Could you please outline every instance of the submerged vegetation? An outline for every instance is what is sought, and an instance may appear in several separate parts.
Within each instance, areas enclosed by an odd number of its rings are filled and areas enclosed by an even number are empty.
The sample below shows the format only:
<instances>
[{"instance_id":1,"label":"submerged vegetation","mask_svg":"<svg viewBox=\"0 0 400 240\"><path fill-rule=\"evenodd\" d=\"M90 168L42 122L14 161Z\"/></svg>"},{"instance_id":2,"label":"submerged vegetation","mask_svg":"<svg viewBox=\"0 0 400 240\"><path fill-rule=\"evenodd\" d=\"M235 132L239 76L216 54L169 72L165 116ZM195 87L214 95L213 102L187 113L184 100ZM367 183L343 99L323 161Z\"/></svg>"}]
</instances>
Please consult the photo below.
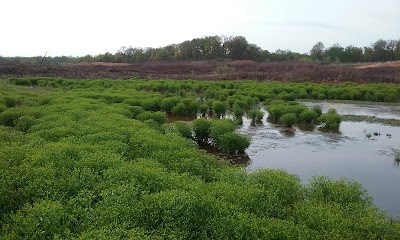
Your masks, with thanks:
<instances>
[{"instance_id":1,"label":"submerged vegetation","mask_svg":"<svg viewBox=\"0 0 400 240\"><path fill-rule=\"evenodd\" d=\"M235 133L237 121L221 118L217 112L211 119L200 118L190 123L179 122L167 123L167 114L188 115L217 111L236 112L235 116L241 116L263 103L279 118L289 113L295 116L297 121L312 122L321 115L318 109L310 110L281 98L312 98L315 94L328 96L332 89L345 93L349 87L360 92L360 98L367 96L379 96L380 92L389 91L395 96L391 101L399 101L400 89L397 85L354 85L288 84L227 81L219 82L126 80L112 81L101 80L77 81L53 78L13 79L0 85L0 239L123 239L127 238L150 239L379 239L400 239L400 223L390 218L375 207L363 187L356 182L345 179L335 181L324 177L315 178L305 185L296 176L281 170L268 169L251 172L226 164L197 147L196 142L211 143L224 152L241 152L249 145L249 138ZM291 110L279 112L278 107Z\"/></svg>"}]
</instances>

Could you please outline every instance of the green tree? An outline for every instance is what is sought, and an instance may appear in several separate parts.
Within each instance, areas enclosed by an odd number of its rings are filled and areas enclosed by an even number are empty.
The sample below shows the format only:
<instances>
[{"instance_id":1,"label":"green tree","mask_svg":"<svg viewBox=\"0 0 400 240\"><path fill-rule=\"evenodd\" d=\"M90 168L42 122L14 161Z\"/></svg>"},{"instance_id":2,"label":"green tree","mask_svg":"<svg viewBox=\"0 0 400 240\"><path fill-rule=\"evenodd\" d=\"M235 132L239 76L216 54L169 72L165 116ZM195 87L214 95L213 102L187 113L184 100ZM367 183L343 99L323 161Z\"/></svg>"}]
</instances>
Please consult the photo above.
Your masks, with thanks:
<instances>
[{"instance_id":1,"label":"green tree","mask_svg":"<svg viewBox=\"0 0 400 240\"><path fill-rule=\"evenodd\" d=\"M310 51L310 56L317 60L321 61L323 60L325 47L323 43L321 42L319 42L315 44Z\"/></svg>"}]
</instances>

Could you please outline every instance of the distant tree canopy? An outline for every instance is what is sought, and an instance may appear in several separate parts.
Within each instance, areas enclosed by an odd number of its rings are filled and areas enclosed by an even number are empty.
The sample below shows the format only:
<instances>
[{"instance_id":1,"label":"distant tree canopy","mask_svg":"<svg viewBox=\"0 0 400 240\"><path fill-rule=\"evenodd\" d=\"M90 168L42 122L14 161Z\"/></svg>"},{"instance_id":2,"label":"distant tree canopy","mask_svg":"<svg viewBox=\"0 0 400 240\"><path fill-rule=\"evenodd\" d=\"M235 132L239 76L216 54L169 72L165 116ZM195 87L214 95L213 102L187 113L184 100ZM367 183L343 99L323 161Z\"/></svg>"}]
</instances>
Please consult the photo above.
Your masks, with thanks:
<instances>
[{"instance_id":1,"label":"distant tree canopy","mask_svg":"<svg viewBox=\"0 0 400 240\"><path fill-rule=\"evenodd\" d=\"M200 38L196 38L177 44L171 44L167 46L159 48L147 48L129 47L123 46L114 54L108 52L94 56L88 55L81 57L62 56L58 57L44 57L39 56L33 57L0 57L0 63L25 64L64 64L84 62L105 62L128 63L139 63L156 61L161 62L184 61L190 62L195 61L222 61L251 60L259 62L265 62L269 61L278 62L286 61L308 63L347 63L364 62L393 61L400 60L400 40L386 40L380 39L368 46L362 47L358 47L351 45L344 47L337 43L331 46L326 48L322 42L317 42L310 50L310 54L303 54L281 49L271 52L263 49L255 44L249 43L245 37L241 36L207 36Z\"/></svg>"}]
</instances>

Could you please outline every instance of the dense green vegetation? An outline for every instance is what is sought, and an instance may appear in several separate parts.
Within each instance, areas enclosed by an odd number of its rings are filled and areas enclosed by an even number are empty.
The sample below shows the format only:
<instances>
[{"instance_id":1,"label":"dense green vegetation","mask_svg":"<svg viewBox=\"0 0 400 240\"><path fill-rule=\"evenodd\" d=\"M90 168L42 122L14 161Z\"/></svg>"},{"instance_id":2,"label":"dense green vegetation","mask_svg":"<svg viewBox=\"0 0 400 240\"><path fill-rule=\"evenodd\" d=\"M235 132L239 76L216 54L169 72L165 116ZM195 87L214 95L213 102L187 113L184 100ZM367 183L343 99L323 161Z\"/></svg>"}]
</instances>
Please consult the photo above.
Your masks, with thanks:
<instances>
[{"instance_id":1,"label":"dense green vegetation","mask_svg":"<svg viewBox=\"0 0 400 240\"><path fill-rule=\"evenodd\" d=\"M249 43L245 37L241 36L206 36L201 38L197 38L159 48L122 47L114 54L108 52L94 56L89 55L78 57L69 57L65 56L51 57L0 57L0 63L29 64L50 64L92 62L140 63L156 61L160 62L183 61L209 61L232 60L251 60L259 62L281 62L286 61L306 63L348 63L367 62L390 61L400 60L400 40L386 40L380 39L368 46L362 47L350 45L345 48L336 43L326 49L322 42L316 43L311 49L309 55L295 52L288 50L279 49L274 52L270 52L265 50L253 43ZM221 72L225 73L233 70L222 66L214 70L218 73Z\"/></svg>"},{"instance_id":2,"label":"dense green vegetation","mask_svg":"<svg viewBox=\"0 0 400 240\"><path fill-rule=\"evenodd\" d=\"M366 191L356 182L344 179L336 181L322 177L316 178L304 186L298 177L281 170L262 170L250 173L240 168L230 166L196 147L196 141L211 141L223 150L244 146L246 140L235 134L235 123L230 120L220 120L218 114L212 114L222 103L228 113L233 109L241 109L243 114L259 107L259 103L293 106L303 110L299 113L300 119L309 119L307 109L281 99L293 98L344 99L355 97L359 100L398 101L400 96L400 86L383 84L365 85L326 85L307 83L263 83L230 81L218 82L127 80L114 81L106 80L78 81L47 78L15 79L0 82L0 239L268 239L400 239L400 224L376 209ZM200 118L191 124L182 122L166 123L169 114L192 115L198 112L214 115L213 119ZM185 110L172 111L182 103Z\"/></svg>"}]
</instances>

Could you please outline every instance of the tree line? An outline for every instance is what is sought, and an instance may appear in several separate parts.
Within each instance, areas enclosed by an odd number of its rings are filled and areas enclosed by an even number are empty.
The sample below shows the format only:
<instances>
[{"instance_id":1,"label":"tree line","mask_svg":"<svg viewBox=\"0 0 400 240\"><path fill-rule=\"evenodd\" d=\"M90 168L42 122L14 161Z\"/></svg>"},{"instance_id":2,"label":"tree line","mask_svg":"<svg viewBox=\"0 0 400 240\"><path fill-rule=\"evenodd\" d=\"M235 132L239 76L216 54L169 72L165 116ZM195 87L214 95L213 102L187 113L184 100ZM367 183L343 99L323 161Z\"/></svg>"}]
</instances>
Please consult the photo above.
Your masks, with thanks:
<instances>
[{"instance_id":1,"label":"tree line","mask_svg":"<svg viewBox=\"0 0 400 240\"><path fill-rule=\"evenodd\" d=\"M143 48L128 46L130 47L123 46L115 54L108 52L97 55L88 55L80 57L63 56L55 57L0 57L0 63L29 64L63 64L85 62L104 62L127 63L162 62L184 61L188 62L205 61L220 61L251 60L258 62L282 62L286 61L308 63L345 63L368 62L391 61L400 60L400 40L386 40L380 39L368 46L362 47L358 47L351 45L344 47L337 43L331 46L326 48L322 42L316 43L311 49L309 53L299 53L288 50L279 49L274 52L270 52L261 48L257 45L249 42L244 36L207 36L200 38L196 38L177 44L171 44L167 46L159 48Z\"/></svg>"}]
</instances>

